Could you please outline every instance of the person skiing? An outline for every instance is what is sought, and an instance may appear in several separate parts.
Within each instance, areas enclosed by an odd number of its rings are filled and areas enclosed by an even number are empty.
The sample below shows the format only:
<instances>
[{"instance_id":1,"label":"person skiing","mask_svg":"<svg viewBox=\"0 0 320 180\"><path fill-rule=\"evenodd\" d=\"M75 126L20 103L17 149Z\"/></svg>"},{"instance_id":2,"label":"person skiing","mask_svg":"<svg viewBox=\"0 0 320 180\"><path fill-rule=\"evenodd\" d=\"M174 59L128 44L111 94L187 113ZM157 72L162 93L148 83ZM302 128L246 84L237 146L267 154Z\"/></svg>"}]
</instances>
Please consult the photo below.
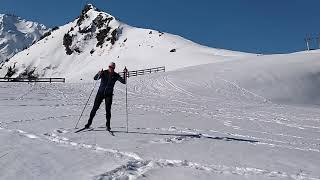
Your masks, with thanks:
<instances>
[{"instance_id":1,"label":"person skiing","mask_svg":"<svg viewBox=\"0 0 320 180\"><path fill-rule=\"evenodd\" d=\"M126 77L122 78L119 74L114 71L116 67L116 65L114 62L110 62L108 70L103 71L105 70L100 71L94 76L94 80L98 80L101 79L100 87L99 88L95 99L93 108L92 108L88 122L85 126L86 129L90 128L91 125L94 117L101 104L103 100L105 100L106 120L106 127L108 131L111 131L110 123L111 115L111 109L113 94L114 86L117 81L119 81L124 84L126 84ZM126 75L127 71L126 67L124 70L124 75Z\"/></svg>"}]
</instances>

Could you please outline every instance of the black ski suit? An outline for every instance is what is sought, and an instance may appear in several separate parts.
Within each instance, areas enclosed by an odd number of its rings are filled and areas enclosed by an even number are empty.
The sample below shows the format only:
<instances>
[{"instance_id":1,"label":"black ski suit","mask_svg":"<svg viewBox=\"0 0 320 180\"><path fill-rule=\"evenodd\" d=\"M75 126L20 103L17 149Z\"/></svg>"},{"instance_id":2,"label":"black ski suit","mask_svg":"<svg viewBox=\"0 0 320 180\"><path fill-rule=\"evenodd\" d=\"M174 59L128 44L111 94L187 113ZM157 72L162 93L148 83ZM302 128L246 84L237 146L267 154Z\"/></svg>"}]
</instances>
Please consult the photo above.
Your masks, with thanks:
<instances>
[{"instance_id":1,"label":"black ski suit","mask_svg":"<svg viewBox=\"0 0 320 180\"><path fill-rule=\"evenodd\" d=\"M99 77L99 73L95 75L94 80L98 80L101 79L101 81L99 89L94 102L94 105L91 111L90 116L90 117L86 126L87 129L91 126L93 119L103 100L104 98L105 100L106 120L106 126L109 130L110 129L111 109L113 95L113 91L115 83L119 81L124 84L126 84L126 83L125 79L121 77L118 73L111 73L107 70L101 72L101 74Z\"/></svg>"}]
</instances>

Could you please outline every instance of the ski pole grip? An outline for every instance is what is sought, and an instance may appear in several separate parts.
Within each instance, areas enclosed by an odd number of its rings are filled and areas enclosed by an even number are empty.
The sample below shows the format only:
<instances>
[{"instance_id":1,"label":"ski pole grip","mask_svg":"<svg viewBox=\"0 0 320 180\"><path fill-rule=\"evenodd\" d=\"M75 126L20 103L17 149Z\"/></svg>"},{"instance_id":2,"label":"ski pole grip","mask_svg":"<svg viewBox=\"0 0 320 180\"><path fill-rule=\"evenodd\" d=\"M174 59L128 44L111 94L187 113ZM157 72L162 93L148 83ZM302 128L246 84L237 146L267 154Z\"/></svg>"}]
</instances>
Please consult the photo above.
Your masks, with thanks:
<instances>
[{"instance_id":1,"label":"ski pole grip","mask_svg":"<svg viewBox=\"0 0 320 180\"><path fill-rule=\"evenodd\" d=\"M126 67L126 65L124 69L123 72L124 70L124 76L126 80L128 77L128 71Z\"/></svg>"}]
</instances>

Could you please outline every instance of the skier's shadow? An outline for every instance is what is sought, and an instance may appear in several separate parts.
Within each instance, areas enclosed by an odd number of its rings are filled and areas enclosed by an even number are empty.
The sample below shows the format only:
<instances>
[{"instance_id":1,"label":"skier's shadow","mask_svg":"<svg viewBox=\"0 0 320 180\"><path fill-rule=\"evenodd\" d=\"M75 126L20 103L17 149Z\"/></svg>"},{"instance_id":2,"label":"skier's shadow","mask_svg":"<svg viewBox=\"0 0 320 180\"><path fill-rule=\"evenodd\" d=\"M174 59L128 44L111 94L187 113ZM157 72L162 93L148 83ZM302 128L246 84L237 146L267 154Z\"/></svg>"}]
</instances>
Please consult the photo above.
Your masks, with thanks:
<instances>
[{"instance_id":1,"label":"skier's shadow","mask_svg":"<svg viewBox=\"0 0 320 180\"><path fill-rule=\"evenodd\" d=\"M181 134L165 133L159 133L145 132L129 131L130 132L124 131L119 130L117 131L113 131L111 132L118 133L124 133L133 134L148 135L164 136L171 136L186 137L197 138L201 138L201 135L197 134Z\"/></svg>"},{"instance_id":2,"label":"skier's shadow","mask_svg":"<svg viewBox=\"0 0 320 180\"><path fill-rule=\"evenodd\" d=\"M254 143L258 143L259 141L247 139L230 137L225 137L211 136L199 134L188 134L164 133L159 133L147 132L129 131L129 132L122 130L113 130L112 132L116 134L122 133L123 134L133 134L148 135L165 136L169 136L184 137L195 138L200 139L200 138L217 140L224 141L232 141L241 142ZM92 131L104 131L106 130L99 129L95 129Z\"/></svg>"},{"instance_id":3,"label":"skier's shadow","mask_svg":"<svg viewBox=\"0 0 320 180\"><path fill-rule=\"evenodd\" d=\"M260 141L247 139L240 138L224 137L220 137L214 136L216 137L212 136L206 136L205 138L217 140L228 141L233 141L244 142L253 143L257 143Z\"/></svg>"}]
</instances>

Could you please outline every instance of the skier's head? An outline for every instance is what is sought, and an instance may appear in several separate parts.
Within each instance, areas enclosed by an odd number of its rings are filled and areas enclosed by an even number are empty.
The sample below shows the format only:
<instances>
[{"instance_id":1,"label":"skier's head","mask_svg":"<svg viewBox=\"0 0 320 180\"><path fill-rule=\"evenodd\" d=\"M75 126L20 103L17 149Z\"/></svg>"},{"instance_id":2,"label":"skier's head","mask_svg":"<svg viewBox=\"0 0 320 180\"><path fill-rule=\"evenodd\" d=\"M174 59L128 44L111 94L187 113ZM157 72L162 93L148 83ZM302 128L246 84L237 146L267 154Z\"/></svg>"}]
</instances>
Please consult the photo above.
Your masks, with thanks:
<instances>
[{"instance_id":1,"label":"skier's head","mask_svg":"<svg viewBox=\"0 0 320 180\"><path fill-rule=\"evenodd\" d=\"M116 64L113 62L112 61L109 65L109 69L111 72L115 72L114 71L116 67Z\"/></svg>"}]
</instances>

